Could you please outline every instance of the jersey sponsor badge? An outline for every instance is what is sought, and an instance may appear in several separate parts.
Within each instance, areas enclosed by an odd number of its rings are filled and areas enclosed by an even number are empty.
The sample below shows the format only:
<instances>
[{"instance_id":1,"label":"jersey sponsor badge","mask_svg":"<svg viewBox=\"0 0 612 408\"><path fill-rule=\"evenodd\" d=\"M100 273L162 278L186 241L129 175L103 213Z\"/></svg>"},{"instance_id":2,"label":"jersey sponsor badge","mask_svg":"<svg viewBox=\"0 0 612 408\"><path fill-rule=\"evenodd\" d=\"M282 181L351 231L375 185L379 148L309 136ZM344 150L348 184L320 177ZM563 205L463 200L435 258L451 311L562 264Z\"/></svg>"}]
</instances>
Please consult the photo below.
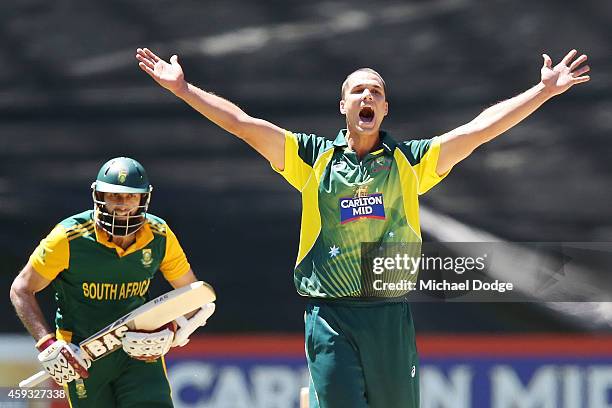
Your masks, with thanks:
<instances>
[{"instance_id":1,"label":"jersey sponsor badge","mask_svg":"<svg viewBox=\"0 0 612 408\"><path fill-rule=\"evenodd\" d=\"M340 210L340 222L343 224L362 218L385 219L384 202L382 193L367 194L367 186L361 186L357 188L354 197L350 197L340 198L339 202Z\"/></svg>"}]
</instances>

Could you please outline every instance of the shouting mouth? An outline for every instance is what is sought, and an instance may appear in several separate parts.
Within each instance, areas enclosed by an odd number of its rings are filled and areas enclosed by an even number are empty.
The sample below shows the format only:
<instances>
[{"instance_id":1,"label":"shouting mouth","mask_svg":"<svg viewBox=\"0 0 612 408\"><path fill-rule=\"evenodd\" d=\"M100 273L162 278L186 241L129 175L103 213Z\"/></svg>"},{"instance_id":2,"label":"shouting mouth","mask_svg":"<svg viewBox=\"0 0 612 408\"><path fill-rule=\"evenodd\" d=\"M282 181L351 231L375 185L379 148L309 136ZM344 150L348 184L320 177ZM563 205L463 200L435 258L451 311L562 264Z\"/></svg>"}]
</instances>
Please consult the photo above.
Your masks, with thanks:
<instances>
[{"instance_id":1,"label":"shouting mouth","mask_svg":"<svg viewBox=\"0 0 612 408\"><path fill-rule=\"evenodd\" d=\"M360 121L364 124L370 124L374 123L375 113L371 106L364 106L360 109L359 113L359 117Z\"/></svg>"}]
</instances>

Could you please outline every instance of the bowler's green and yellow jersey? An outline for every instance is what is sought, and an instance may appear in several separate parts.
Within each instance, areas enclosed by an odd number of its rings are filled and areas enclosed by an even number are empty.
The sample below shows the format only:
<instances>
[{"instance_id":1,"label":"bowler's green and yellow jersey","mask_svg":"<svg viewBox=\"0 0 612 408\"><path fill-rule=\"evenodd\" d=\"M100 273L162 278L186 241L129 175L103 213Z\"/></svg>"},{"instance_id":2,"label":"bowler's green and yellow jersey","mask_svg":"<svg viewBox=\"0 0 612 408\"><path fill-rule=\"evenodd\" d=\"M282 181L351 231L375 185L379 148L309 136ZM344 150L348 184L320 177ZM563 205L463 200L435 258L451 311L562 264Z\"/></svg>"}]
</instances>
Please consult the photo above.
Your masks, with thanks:
<instances>
[{"instance_id":1,"label":"bowler's green and yellow jersey","mask_svg":"<svg viewBox=\"0 0 612 408\"><path fill-rule=\"evenodd\" d=\"M380 145L360 160L355 152L349 149L345 136L347 130L341 130L333 142L317 135L285 132L285 166L283 171L276 170L294 187L302 193L302 212L299 250L294 272L294 281L299 295L322 298L359 297L364 295L361 282L361 244L373 242L380 243L418 243L422 242L419 223L418 195L423 194L439 182L446 174L439 176L436 169L440 148L439 138L409 141L398 143L385 132L380 132Z\"/></svg>"},{"instance_id":2,"label":"bowler's green and yellow jersey","mask_svg":"<svg viewBox=\"0 0 612 408\"><path fill-rule=\"evenodd\" d=\"M136 241L125 250L113 243L106 232L94 226L93 211L89 210L63 220L43 239L30 257L31 266L42 276L52 281L51 285L56 293L57 311L55 320L58 337L70 342L79 342L147 301L149 284L157 270L161 270L165 278L170 281L178 278L190 270L190 266L176 237L164 220L150 214L146 214L146 223L136 233Z\"/></svg>"}]
</instances>

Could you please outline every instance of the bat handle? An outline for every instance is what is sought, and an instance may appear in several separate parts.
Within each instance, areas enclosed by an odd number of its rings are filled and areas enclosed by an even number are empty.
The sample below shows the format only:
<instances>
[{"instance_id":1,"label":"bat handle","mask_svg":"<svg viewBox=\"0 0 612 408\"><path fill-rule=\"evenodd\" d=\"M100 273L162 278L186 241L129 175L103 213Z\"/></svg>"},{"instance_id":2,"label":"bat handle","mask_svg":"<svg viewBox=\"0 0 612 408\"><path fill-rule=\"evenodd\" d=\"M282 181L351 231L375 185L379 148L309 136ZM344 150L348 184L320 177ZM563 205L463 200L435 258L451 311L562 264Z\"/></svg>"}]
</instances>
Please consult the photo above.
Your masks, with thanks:
<instances>
[{"instance_id":1,"label":"bat handle","mask_svg":"<svg viewBox=\"0 0 612 408\"><path fill-rule=\"evenodd\" d=\"M24 388L32 388L37 386L46 380L50 378L49 374L45 371L43 370L23 380L19 383L19 387Z\"/></svg>"}]
</instances>

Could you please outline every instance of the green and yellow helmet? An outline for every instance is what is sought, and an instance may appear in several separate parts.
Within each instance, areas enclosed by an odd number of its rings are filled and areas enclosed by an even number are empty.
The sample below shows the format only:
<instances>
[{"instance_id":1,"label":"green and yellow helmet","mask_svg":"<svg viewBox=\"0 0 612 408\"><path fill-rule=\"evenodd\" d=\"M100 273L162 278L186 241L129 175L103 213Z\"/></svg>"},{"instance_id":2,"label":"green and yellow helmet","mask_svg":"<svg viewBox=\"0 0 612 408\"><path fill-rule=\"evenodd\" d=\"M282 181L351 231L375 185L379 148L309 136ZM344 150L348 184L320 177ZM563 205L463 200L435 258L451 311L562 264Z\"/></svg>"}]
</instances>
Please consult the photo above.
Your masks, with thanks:
<instances>
[{"instance_id":1,"label":"green and yellow helmet","mask_svg":"<svg viewBox=\"0 0 612 408\"><path fill-rule=\"evenodd\" d=\"M136 160L125 157L119 157L110 160L101 166L96 179L91 186L94 205L94 220L98 226L113 236L128 236L139 230L145 224L145 218L153 188L149 181L144 167ZM113 210L112 214L107 208L103 193L141 194L139 206L127 215L119 216Z\"/></svg>"}]
</instances>

